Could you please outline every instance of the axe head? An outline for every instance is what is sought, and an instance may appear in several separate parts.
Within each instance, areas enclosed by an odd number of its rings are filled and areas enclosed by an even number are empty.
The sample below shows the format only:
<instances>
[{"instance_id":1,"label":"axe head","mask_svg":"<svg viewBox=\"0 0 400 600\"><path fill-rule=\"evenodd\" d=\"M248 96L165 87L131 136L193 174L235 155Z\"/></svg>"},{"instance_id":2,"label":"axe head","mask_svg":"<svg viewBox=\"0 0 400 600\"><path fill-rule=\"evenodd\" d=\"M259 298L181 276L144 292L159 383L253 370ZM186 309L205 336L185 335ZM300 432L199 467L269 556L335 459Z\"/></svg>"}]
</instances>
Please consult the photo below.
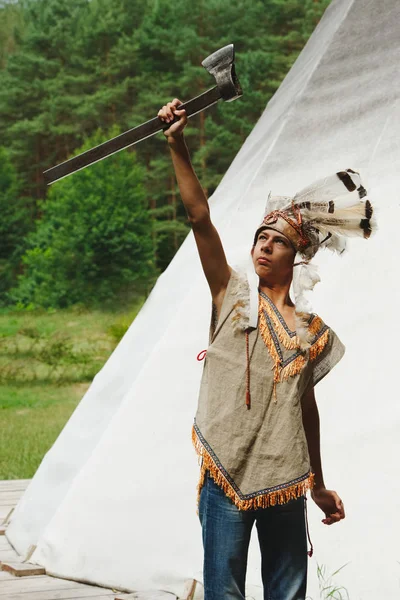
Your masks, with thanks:
<instances>
[{"instance_id":1,"label":"axe head","mask_svg":"<svg viewBox=\"0 0 400 600\"><path fill-rule=\"evenodd\" d=\"M216 83L221 95L221 98L226 101L230 101L234 100L242 95L242 89L235 72L234 57L235 55L233 43L226 46L216 51L203 60L201 64L205 67L207 71L215 77Z\"/></svg>"}]
</instances>

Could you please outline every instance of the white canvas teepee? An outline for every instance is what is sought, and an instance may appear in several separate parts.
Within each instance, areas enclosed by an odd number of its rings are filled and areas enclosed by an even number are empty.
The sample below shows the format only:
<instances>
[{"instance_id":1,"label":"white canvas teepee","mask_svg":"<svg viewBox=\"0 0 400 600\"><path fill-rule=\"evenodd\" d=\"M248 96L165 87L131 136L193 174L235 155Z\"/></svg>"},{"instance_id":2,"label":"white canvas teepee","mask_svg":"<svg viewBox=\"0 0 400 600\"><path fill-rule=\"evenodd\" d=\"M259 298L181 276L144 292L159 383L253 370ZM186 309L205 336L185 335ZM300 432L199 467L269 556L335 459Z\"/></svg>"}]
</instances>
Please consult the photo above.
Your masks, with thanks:
<instances>
[{"instance_id":1,"label":"white canvas teepee","mask_svg":"<svg viewBox=\"0 0 400 600\"><path fill-rule=\"evenodd\" d=\"M399 46L400 3L396 0L334 0L295 64L266 109L210 201L212 214L232 266L245 260L268 193L290 195L317 178L345 168L360 168L377 210L379 230L372 240L351 242L348 254L339 259L322 253L318 257L322 282L314 291L313 307L336 331L348 349L344 359L315 390L320 410L323 467L327 486L337 490L345 504L347 519L328 528L321 523L324 514L310 501L310 528L315 554L309 562L309 595L317 597L316 564L324 564L331 571L349 562L336 579L348 589L351 600L397 600L400 590L400 554L397 541L400 531L398 474L400 410L398 399L396 330L399 295L397 232L400 219L399 176L400 159ZM6 536L22 555L36 545L32 560L44 565L50 574L131 590L164 589L183 597L185 579L201 578L202 548L195 503L198 468L190 437L202 367L195 357L207 344L211 301L192 238L190 234L122 341L98 376L40 467L15 512ZM254 540L248 570L249 590L254 598L262 599L258 557Z\"/></svg>"}]
</instances>

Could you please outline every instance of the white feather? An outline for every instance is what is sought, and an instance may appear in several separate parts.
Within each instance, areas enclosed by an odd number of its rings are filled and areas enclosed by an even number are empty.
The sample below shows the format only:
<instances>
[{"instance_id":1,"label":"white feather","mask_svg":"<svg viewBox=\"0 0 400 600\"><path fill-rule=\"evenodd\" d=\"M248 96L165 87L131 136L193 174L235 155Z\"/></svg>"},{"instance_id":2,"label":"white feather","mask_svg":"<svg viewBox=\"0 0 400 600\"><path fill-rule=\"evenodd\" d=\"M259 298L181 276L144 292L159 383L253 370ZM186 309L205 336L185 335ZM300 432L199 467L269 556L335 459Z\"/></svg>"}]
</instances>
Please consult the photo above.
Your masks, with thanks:
<instances>
[{"instance_id":1,"label":"white feather","mask_svg":"<svg viewBox=\"0 0 400 600\"><path fill-rule=\"evenodd\" d=\"M321 280L316 265L309 263L301 265L299 274L298 272L293 280L293 284L295 299L295 310L296 330L301 349L304 350L310 347L310 336L308 328L308 321L309 315L312 311L311 305L306 296L306 293L313 290L314 286Z\"/></svg>"}]
</instances>

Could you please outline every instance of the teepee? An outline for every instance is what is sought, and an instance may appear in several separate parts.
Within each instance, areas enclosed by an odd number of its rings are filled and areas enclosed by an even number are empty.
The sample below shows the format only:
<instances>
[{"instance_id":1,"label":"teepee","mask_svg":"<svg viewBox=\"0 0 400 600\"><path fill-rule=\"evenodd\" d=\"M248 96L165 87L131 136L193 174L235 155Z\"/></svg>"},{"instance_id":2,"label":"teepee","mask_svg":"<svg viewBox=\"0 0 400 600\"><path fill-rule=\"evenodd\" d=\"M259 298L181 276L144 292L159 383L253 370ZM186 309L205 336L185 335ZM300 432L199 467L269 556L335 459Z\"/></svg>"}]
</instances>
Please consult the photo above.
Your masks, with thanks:
<instances>
[{"instance_id":1,"label":"teepee","mask_svg":"<svg viewBox=\"0 0 400 600\"><path fill-rule=\"evenodd\" d=\"M399 176L400 155L399 42L400 3L396 0L333 0L297 61L270 102L211 199L212 219L219 231L231 266L247 258L254 230L263 213L267 193L291 195L315 179L345 168L360 170L377 211L379 231L370 241L355 240L341 259L321 252L317 258L322 280L313 293L313 308L338 334L348 349L343 360L315 390L321 418L322 457L326 485L339 493L345 503L346 519L328 528L322 524L323 513L309 501L309 521L315 556L309 561L309 595L317 598L317 563L332 571L348 563L337 576L337 583L346 587L352 600L397 600L400 591L399 510L400 483L397 475L400 417L396 374L398 369L395 343L399 300L397 226L400 221ZM88 391L43 462L15 511L6 536L21 555L32 554L30 560L44 566L49 574L127 590L166 590L183 599L187 579L201 579L202 556L201 533L196 511L197 462L190 437L202 367L195 356L207 346L211 302L191 233L157 284L137 318ZM253 539L248 570L249 594L262 599L259 558Z\"/></svg>"}]
</instances>

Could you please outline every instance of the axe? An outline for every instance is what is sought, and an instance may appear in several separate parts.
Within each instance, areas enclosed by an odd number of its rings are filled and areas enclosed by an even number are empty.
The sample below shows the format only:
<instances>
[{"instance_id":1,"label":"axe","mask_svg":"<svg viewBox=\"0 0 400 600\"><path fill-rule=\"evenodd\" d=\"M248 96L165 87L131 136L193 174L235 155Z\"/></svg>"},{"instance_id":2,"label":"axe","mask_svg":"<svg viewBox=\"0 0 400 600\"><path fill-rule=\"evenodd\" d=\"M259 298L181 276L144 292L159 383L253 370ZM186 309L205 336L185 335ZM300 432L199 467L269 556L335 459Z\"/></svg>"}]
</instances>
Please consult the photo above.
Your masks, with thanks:
<instances>
[{"instance_id":1,"label":"axe","mask_svg":"<svg viewBox=\"0 0 400 600\"><path fill-rule=\"evenodd\" d=\"M103 159L123 149L133 145L159 132L168 128L180 118L176 117L166 125L158 116L66 161L45 171L44 176L46 184L50 184ZM203 60L201 64L216 78L216 86L179 106L178 109L185 109L189 118L211 106L221 99L225 101L230 101L234 100L242 95L242 90L235 72L234 59L234 45L230 44L218 50Z\"/></svg>"}]
</instances>

